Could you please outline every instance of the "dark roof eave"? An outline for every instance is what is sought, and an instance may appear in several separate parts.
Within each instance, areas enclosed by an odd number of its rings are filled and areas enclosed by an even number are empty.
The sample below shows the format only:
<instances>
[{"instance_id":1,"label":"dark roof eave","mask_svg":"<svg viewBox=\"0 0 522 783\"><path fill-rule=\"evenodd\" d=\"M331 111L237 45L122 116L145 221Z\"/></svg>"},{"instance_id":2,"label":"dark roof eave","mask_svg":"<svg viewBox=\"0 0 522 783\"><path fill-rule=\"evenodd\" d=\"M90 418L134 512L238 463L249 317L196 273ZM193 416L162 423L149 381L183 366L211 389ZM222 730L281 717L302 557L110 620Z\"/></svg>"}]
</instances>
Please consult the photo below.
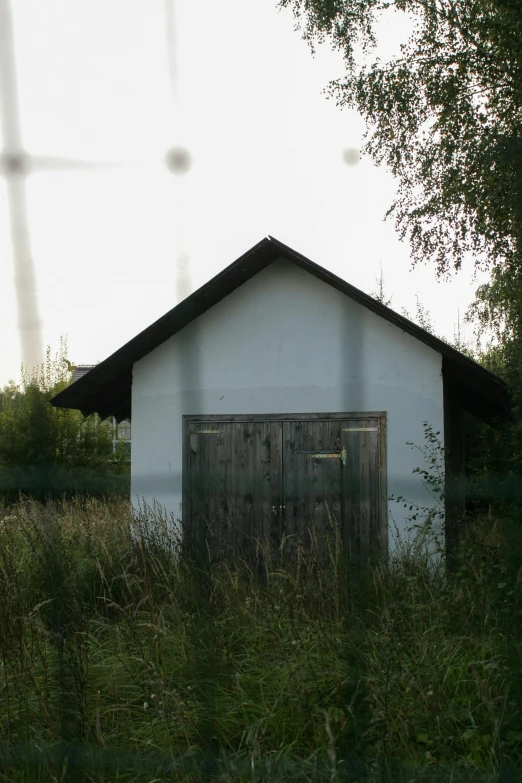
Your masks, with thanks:
<instances>
[{"instance_id":1,"label":"dark roof eave","mask_svg":"<svg viewBox=\"0 0 522 783\"><path fill-rule=\"evenodd\" d=\"M123 409L129 414L124 418L130 418L131 402L132 369L134 364L278 258L283 257L351 298L440 353L443 357L444 373L460 378L464 376L466 385L473 389L475 395L489 399L502 409L508 408L507 387L502 380L446 343L335 275L316 264L272 237L267 237L184 300L77 381L50 400L54 406L112 415L111 404L120 416Z\"/></svg>"}]
</instances>

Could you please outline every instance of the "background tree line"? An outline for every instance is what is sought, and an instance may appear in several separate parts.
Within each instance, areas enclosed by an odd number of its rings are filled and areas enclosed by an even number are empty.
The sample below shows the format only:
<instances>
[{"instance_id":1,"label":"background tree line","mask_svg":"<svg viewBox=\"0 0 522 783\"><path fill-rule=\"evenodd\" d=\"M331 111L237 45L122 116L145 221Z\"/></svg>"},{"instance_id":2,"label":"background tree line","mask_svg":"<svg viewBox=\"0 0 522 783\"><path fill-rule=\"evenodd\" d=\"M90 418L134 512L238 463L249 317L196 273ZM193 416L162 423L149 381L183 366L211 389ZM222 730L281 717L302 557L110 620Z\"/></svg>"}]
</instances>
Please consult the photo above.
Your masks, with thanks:
<instances>
[{"instance_id":1,"label":"background tree line","mask_svg":"<svg viewBox=\"0 0 522 783\"><path fill-rule=\"evenodd\" d=\"M367 124L362 153L390 171L398 183L396 196L384 217L392 217L401 238L409 241L412 263L432 264L439 279L459 270L464 259L472 258L476 269L489 270L490 281L476 289L474 301L464 316L474 327L476 346L464 346L457 335L454 346L503 378L508 385L513 419L495 429L467 416L466 454L468 477L480 480L488 502L507 504L512 511L519 508L516 490L522 480L522 0L299 0L278 0L278 8L292 8L297 27L315 54L316 46L326 43L343 54L346 74L328 84L325 92L341 106L357 111ZM400 47L400 53L387 59L374 56L380 26L390 15L402 16L411 35ZM423 328L431 327L419 302L416 319ZM490 336L486 348L481 347L484 335Z\"/></svg>"},{"instance_id":2,"label":"background tree line","mask_svg":"<svg viewBox=\"0 0 522 783\"><path fill-rule=\"evenodd\" d=\"M111 420L101 421L97 414L84 418L79 411L52 407L50 399L72 382L73 370L68 367L66 343L63 339L54 360L48 347L46 362L30 375L23 367L21 383L9 382L0 392L0 492L5 500L16 500L20 493L39 499L68 496L77 492L95 495L116 494L128 494L130 490L130 459L126 446L118 440L114 445L115 433Z\"/></svg>"}]
</instances>

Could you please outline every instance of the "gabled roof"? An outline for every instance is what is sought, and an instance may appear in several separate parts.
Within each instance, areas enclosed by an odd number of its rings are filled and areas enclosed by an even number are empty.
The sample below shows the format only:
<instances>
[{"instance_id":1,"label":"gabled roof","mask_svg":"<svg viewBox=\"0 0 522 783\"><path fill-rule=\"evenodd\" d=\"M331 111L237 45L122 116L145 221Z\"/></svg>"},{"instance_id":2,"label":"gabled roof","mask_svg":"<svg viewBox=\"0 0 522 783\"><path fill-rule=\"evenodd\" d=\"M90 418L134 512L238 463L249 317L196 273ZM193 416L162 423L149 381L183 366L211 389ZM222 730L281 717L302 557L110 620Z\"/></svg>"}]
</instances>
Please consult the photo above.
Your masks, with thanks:
<instances>
[{"instance_id":1,"label":"gabled roof","mask_svg":"<svg viewBox=\"0 0 522 783\"><path fill-rule=\"evenodd\" d=\"M293 263L429 346L442 355L442 370L445 383L450 384L452 391L467 410L487 421L492 421L497 416L505 417L509 415L509 401L506 385L501 379L441 340L360 290L270 236L257 244L242 256L115 352L53 398L50 402L57 407L79 409L85 417L96 412L103 418L114 415L118 422L131 417L131 400L132 368L135 363L280 257Z\"/></svg>"}]
</instances>

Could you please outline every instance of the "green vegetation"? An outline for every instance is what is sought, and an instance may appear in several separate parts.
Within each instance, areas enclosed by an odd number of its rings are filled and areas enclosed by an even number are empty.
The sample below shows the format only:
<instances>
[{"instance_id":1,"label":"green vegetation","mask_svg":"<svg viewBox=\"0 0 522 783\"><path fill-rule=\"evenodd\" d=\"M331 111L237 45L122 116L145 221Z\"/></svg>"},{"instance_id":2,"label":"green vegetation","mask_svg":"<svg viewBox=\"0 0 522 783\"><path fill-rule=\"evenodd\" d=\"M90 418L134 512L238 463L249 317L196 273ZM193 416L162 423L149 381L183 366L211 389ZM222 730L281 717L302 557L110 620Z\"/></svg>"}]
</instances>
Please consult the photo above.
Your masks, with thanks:
<instances>
[{"instance_id":1,"label":"green vegetation","mask_svg":"<svg viewBox=\"0 0 522 783\"><path fill-rule=\"evenodd\" d=\"M430 314L417 296L414 315L403 307L402 314L423 328L503 379L507 385L512 416L511 420L497 422L495 428L464 411L465 446L466 504L469 511L483 511L493 509L495 513L512 518L522 510L522 341L515 336L508 337L499 333L499 341L494 345L491 341L483 351L462 339L460 332L460 321L453 342L435 333ZM378 286L369 294L386 306L391 306L393 295L389 297L382 271L376 282Z\"/></svg>"},{"instance_id":2,"label":"green vegetation","mask_svg":"<svg viewBox=\"0 0 522 783\"><path fill-rule=\"evenodd\" d=\"M154 509L133 516L123 501L75 500L42 504L27 499L0 511L0 781L194 781L215 778L223 781L300 780L497 780L498 769L520 768L522 752L522 569L513 554L516 542L507 522L478 518L468 526L457 568L453 574L413 554L414 549L403 545L395 558L352 580L340 554L332 554L329 569L315 568L313 548L293 567L283 565L284 548L271 558L261 581L239 559L227 567L200 564L179 549L176 534Z\"/></svg>"},{"instance_id":3,"label":"green vegetation","mask_svg":"<svg viewBox=\"0 0 522 783\"><path fill-rule=\"evenodd\" d=\"M413 262L432 263L440 276L460 267L465 257L472 257L476 268L491 269L491 282L478 289L474 312L494 328L500 321L505 334L521 333L522 249L522 17L519 0L306 0L278 0L279 8L291 8L304 37L312 47L325 41L344 55L345 75L329 84L329 93L339 105L355 111L366 121L365 152L376 165L385 165L397 180L397 194L386 215L394 217L400 235L409 240ZM412 33L396 54L385 59L374 56L374 48L387 21L396 15Z\"/></svg>"},{"instance_id":4,"label":"green vegetation","mask_svg":"<svg viewBox=\"0 0 522 783\"><path fill-rule=\"evenodd\" d=\"M522 505L522 101L522 15L519 0L359 0L278 0L278 7L292 10L298 27L314 53L316 45L326 43L344 55L345 75L329 84L327 92L341 106L356 111L366 123L364 151L376 165L385 165L398 181L397 195L386 216L394 216L400 236L409 240L412 263L432 263L439 279L460 268L465 258L472 258L476 269L490 269L492 279L479 287L464 320L473 324L476 347L463 344L458 334L453 345L507 381L514 420L495 429L467 416L466 454L470 493L482 507ZM409 25L411 34L396 54L384 59L373 56L383 24L394 15ZM415 321L432 332L431 319L417 298ZM389 306L391 301L384 294L382 276L376 297ZM480 346L483 336L490 337L486 348Z\"/></svg>"},{"instance_id":5,"label":"green vegetation","mask_svg":"<svg viewBox=\"0 0 522 783\"><path fill-rule=\"evenodd\" d=\"M118 443L113 447L113 428L109 420L102 422L96 414L85 419L79 411L53 408L48 401L72 381L72 371L66 368L66 344L62 341L60 350L53 361L48 347L46 364L41 366L31 377L22 369L22 384L9 383L0 393L0 493L7 499L16 500L20 492L42 500L51 497L71 496L77 492L86 492L92 495L129 494L130 461L123 445Z\"/></svg>"},{"instance_id":6,"label":"green vegetation","mask_svg":"<svg viewBox=\"0 0 522 783\"><path fill-rule=\"evenodd\" d=\"M263 571L237 559L226 566L206 563L182 546L173 526L154 508L133 515L128 502L106 488L93 498L85 481L89 469L106 478L125 477L128 463L113 463L111 429L91 418L87 429L79 412L53 409L48 400L69 377L40 376L0 395L0 450L3 478L8 467L25 473L28 455L48 471L80 476L80 489L50 492L48 483L23 495L5 492L0 512L0 782L5 783L56 781L192 781L359 780L363 781L492 780L520 769L522 741L522 539L516 503L500 498L498 476L519 468L504 441L508 428L497 432L475 420L469 431L468 471L491 485L484 498L489 514L469 514L452 572L445 570L444 558L425 557L424 536L436 527L428 509L413 509L417 539L399 546L397 556L363 571L350 570L340 549L330 553L329 566L319 565L313 544L293 566L286 561L286 549L265 556ZM419 469L425 483L440 495L440 445L427 424L425 463L435 474ZM497 350L484 359L502 372L504 357ZM417 301L417 319L430 327L430 316Z\"/></svg>"}]
</instances>

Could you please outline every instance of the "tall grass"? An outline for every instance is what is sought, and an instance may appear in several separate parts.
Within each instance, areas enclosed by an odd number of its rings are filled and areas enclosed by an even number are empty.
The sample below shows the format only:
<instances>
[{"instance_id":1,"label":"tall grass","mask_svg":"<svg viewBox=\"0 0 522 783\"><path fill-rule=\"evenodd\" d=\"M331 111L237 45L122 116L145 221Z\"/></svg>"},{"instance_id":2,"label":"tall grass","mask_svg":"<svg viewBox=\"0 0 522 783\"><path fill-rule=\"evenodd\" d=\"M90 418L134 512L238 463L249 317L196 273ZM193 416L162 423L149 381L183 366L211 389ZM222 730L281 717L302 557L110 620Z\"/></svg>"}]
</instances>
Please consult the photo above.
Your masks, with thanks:
<instances>
[{"instance_id":1,"label":"tall grass","mask_svg":"<svg viewBox=\"0 0 522 783\"><path fill-rule=\"evenodd\" d=\"M265 556L263 578L244 561L206 565L180 549L176 535L156 509L135 516L122 501L75 500L42 504L22 498L16 505L0 509L0 781L17 781L304 780L492 780L520 769L522 750L522 572L512 537L520 529L500 519L477 518L467 527L454 573L422 560L413 546L401 546L397 555L358 574L349 570L339 546L331 548L329 566L318 567L313 548L304 548L297 563L284 566L284 548Z\"/></svg>"}]
</instances>

